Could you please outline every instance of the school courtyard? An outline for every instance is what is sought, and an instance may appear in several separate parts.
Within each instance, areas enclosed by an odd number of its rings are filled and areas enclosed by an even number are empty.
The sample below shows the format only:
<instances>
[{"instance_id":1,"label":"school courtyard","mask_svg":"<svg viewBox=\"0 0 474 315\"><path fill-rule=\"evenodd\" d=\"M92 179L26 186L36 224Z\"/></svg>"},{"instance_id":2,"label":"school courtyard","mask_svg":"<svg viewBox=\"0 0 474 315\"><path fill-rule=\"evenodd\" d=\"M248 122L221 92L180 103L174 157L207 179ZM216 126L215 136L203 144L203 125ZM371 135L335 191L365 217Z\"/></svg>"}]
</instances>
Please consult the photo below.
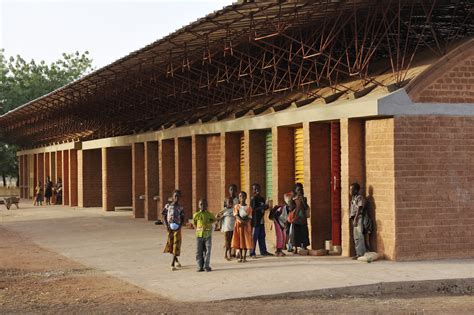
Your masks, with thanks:
<instances>
[{"instance_id":1,"label":"school courtyard","mask_svg":"<svg viewBox=\"0 0 474 315\"><path fill-rule=\"evenodd\" d=\"M156 226L150 221L134 219L131 211L104 212L101 208L73 208L60 206L34 207L26 200L22 200L19 210L0 210L2 242L2 276L0 280L0 303L8 310L13 301L8 299L19 279L14 281L8 275L24 269L34 270L35 284L46 274L47 282L58 289L65 285L60 279L75 270L85 274L78 279L85 279L89 271L110 276L113 280L102 278L91 286L80 282L72 283L73 294L95 290L99 284L104 291L109 281L120 281L139 287L131 294L138 302L152 295L157 301L176 302L210 302L219 304L223 300L252 298L252 301L277 301L281 299L302 299L309 303L323 297L326 303L337 303L331 297L358 296L372 297L403 294L405 301L398 306L403 310L403 303L409 303L406 295L415 296L422 294L442 294L443 303L449 306L452 298L460 303L455 310L468 312L473 311L472 292L474 281L474 259L405 262L377 261L370 264L354 261L347 257L335 256L314 257L289 255L281 258L271 257L259 258L240 265L235 261L228 262L223 259L223 235L219 232L214 232L211 264L214 270L209 273L197 273L194 254L195 246L194 230L184 230L181 262L184 268L174 272L169 269L170 257L162 252L166 236L163 226ZM48 296L47 283L39 290L27 290L21 294L29 296L29 311L38 311L34 306ZM60 261L68 266L59 274L48 269L53 259L49 255L55 256ZM63 297L61 310L68 310L68 297ZM98 304L107 305L109 299L114 300L114 295L110 295ZM46 250L46 258L31 258ZM33 243L29 250L22 247L27 243ZM423 306L423 302L412 302L418 307ZM11 285L6 284L8 279L12 280ZM387 306L389 310L397 305ZM432 310L442 310L444 306ZM186 311L178 308L179 312Z\"/></svg>"}]
</instances>

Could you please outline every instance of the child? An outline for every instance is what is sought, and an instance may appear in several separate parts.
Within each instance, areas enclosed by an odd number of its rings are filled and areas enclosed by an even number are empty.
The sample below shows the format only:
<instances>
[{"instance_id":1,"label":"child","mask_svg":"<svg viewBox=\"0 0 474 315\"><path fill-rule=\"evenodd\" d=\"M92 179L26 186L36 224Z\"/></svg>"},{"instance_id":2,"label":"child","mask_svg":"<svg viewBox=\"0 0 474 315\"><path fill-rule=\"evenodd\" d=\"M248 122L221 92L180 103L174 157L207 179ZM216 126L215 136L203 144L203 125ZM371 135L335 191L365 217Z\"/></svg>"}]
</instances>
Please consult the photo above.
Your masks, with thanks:
<instances>
[{"instance_id":1,"label":"child","mask_svg":"<svg viewBox=\"0 0 474 315\"><path fill-rule=\"evenodd\" d=\"M231 260L231 245L233 234L234 227L235 223L235 218L233 214L233 199L230 197L226 199L225 207L221 213L221 230L224 234L225 242L225 259L229 261Z\"/></svg>"},{"instance_id":2,"label":"child","mask_svg":"<svg viewBox=\"0 0 474 315\"><path fill-rule=\"evenodd\" d=\"M38 184L35 189L35 197L34 206L42 206L43 198L43 190L41 181L39 181Z\"/></svg>"},{"instance_id":3,"label":"child","mask_svg":"<svg viewBox=\"0 0 474 315\"><path fill-rule=\"evenodd\" d=\"M270 216L274 221L274 224L276 236L276 256L280 257L286 255L283 253L283 249L285 246L287 237L286 236L285 226L287 223L288 216L292 208L292 202L293 194L291 193L284 194L284 199L285 203L272 209Z\"/></svg>"},{"instance_id":4,"label":"child","mask_svg":"<svg viewBox=\"0 0 474 315\"><path fill-rule=\"evenodd\" d=\"M168 231L168 237L166 245L163 253L169 253L173 255L171 266L171 270L174 271L182 266L178 260L178 256L180 256L180 250L182 237L181 234L181 228L184 221L184 211L183 207L179 204L179 200L181 196L180 190L175 190L172 195L172 202L167 204L162 212L163 222L166 227Z\"/></svg>"},{"instance_id":5,"label":"child","mask_svg":"<svg viewBox=\"0 0 474 315\"><path fill-rule=\"evenodd\" d=\"M200 272L204 271L208 272L212 271L210 264L212 241L212 223L216 221L216 219L213 214L207 211L208 204L206 199L201 199L199 202L199 211L193 215L193 222L196 229L197 244L196 253L196 259L198 267L197 271Z\"/></svg>"},{"instance_id":6,"label":"child","mask_svg":"<svg viewBox=\"0 0 474 315\"><path fill-rule=\"evenodd\" d=\"M234 206L233 214L236 220L235 222L234 231L232 239L232 248L240 250L240 258L238 261L239 263L246 262L247 250L251 250L253 248L252 229L251 223L252 215L252 208L246 204L247 193L243 191L239 195L239 204Z\"/></svg>"}]
</instances>

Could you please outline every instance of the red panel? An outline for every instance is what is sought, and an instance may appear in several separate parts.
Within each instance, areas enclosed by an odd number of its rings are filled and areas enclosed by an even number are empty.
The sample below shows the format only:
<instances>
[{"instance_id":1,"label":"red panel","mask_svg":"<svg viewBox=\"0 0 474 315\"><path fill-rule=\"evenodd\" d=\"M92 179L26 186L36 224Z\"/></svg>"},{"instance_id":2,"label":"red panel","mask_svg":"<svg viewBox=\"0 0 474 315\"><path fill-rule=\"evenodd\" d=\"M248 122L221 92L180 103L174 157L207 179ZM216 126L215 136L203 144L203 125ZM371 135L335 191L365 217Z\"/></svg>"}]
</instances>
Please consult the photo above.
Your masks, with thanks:
<instances>
[{"instance_id":1,"label":"red panel","mask_svg":"<svg viewBox=\"0 0 474 315\"><path fill-rule=\"evenodd\" d=\"M341 246L341 172L340 149L340 126L339 122L332 122L331 125L331 193L332 215L332 239L333 245Z\"/></svg>"}]
</instances>

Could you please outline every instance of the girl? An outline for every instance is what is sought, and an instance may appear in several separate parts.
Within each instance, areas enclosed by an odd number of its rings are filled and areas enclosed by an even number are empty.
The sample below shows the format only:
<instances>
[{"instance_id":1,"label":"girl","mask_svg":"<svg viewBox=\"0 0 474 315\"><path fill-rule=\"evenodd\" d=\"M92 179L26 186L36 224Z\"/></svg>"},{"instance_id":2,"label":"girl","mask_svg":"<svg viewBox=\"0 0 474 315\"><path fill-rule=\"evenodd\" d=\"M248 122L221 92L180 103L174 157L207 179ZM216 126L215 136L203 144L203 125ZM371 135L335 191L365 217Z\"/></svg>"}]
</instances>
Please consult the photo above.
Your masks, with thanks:
<instances>
[{"instance_id":1,"label":"girl","mask_svg":"<svg viewBox=\"0 0 474 315\"><path fill-rule=\"evenodd\" d=\"M302 183L296 183L295 187L293 192L295 196L293 199L295 206L294 215L292 219L292 225L294 234L292 243L295 248L295 255L297 252L297 248L306 249L306 247L310 245L309 238L309 232L307 224L307 220L309 217L310 211L308 203L307 205L307 200L304 196L304 191Z\"/></svg>"},{"instance_id":2,"label":"girl","mask_svg":"<svg viewBox=\"0 0 474 315\"><path fill-rule=\"evenodd\" d=\"M43 198L43 190L41 181L39 181L38 184L35 189L35 197L34 206L42 206Z\"/></svg>"},{"instance_id":3,"label":"girl","mask_svg":"<svg viewBox=\"0 0 474 315\"><path fill-rule=\"evenodd\" d=\"M51 199L53 192L53 185L52 181L51 181L49 176L48 175L45 184L45 195L44 193L46 200L46 205L51 205Z\"/></svg>"},{"instance_id":4,"label":"girl","mask_svg":"<svg viewBox=\"0 0 474 315\"><path fill-rule=\"evenodd\" d=\"M234 228L235 224L235 218L233 212L233 198L230 197L226 199L226 203L224 209L220 212L221 220L221 230L224 234L225 244L225 259L229 261L231 260L231 246L233 235Z\"/></svg>"},{"instance_id":5,"label":"girl","mask_svg":"<svg viewBox=\"0 0 474 315\"><path fill-rule=\"evenodd\" d=\"M166 245L163 253L169 253L173 255L171 266L171 270L174 271L182 266L178 260L178 256L180 256L180 250L182 237L181 234L181 228L184 221L184 211L183 207L179 204L179 200L181 196L181 192L179 190L175 190L172 195L172 202L167 204L162 212L163 222L166 227L168 231L168 237Z\"/></svg>"},{"instance_id":6,"label":"girl","mask_svg":"<svg viewBox=\"0 0 474 315\"><path fill-rule=\"evenodd\" d=\"M234 208L233 213L236 220L235 222L234 231L232 239L232 248L240 250L240 258L237 262L246 262L247 250L251 250L253 248L252 229L251 223L252 213L252 208L246 204L247 193L243 191L239 195L239 204L235 205Z\"/></svg>"},{"instance_id":7,"label":"girl","mask_svg":"<svg viewBox=\"0 0 474 315\"><path fill-rule=\"evenodd\" d=\"M280 257L286 255L283 253L283 249L285 246L287 237L286 236L286 232L285 228L287 223L288 215L292 207L292 200L293 194L291 193L284 194L284 199L285 203L272 209L270 216L274 221L274 224L276 236L276 256Z\"/></svg>"}]
</instances>

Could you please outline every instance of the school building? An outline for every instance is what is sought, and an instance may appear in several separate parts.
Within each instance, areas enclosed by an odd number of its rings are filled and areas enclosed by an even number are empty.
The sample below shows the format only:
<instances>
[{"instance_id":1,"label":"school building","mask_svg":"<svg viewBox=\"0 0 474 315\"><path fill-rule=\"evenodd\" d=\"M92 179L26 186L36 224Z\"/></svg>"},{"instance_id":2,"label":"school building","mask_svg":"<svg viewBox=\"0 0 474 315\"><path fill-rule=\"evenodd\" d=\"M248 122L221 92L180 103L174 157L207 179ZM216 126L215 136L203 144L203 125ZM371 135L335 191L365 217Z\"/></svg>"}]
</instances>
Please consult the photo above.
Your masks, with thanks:
<instances>
[{"instance_id":1,"label":"school building","mask_svg":"<svg viewBox=\"0 0 474 315\"><path fill-rule=\"evenodd\" d=\"M312 249L324 248L326 239L342 247L342 255L349 256L353 250L349 218L349 184L358 181L370 204L376 228L373 238L376 250L392 260L406 260L474 257L474 4L470 1L396 0L256 1L238 1L207 16L72 83L28 103L0 117L0 138L19 146L21 198L33 198L35 185L50 175L54 182L61 177L64 188L63 204L72 207L102 207L105 212L121 206L132 207L134 217L155 220L174 188L180 188L187 218L191 217L201 196L207 198L211 212L220 212L229 184L236 183L241 190L250 192L252 183L260 183L263 191L275 204L283 202L283 194L291 190L295 182L303 182L311 209L309 224Z\"/></svg>"}]
</instances>

